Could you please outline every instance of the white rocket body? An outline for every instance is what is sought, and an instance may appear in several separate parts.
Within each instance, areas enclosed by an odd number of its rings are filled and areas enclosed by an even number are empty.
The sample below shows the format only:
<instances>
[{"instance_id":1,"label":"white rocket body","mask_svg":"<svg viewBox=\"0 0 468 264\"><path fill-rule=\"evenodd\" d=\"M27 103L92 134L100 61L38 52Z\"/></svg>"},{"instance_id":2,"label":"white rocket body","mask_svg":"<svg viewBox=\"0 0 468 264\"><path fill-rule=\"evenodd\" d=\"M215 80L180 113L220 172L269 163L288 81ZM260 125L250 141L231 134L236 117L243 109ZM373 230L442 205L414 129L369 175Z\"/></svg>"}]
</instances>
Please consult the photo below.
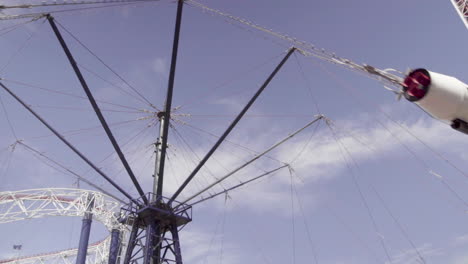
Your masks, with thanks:
<instances>
[{"instance_id":1,"label":"white rocket body","mask_svg":"<svg viewBox=\"0 0 468 264\"><path fill-rule=\"evenodd\" d=\"M433 72L428 71L424 69L416 69L409 73L405 79L403 89L405 98L410 101L415 103L435 118L438 119L451 122L453 128L468 134L468 85L453 77Z\"/></svg>"}]
</instances>

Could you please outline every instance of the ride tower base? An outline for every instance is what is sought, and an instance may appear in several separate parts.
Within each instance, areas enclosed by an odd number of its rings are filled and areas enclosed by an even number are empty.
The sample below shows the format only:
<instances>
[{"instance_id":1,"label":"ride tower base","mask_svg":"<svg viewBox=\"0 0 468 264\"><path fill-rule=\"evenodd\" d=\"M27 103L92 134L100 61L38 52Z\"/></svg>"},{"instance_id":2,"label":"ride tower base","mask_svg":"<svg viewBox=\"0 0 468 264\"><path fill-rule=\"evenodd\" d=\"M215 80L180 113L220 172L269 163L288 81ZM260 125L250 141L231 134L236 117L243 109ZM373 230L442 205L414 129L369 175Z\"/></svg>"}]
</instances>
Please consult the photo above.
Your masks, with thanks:
<instances>
[{"instance_id":1,"label":"ride tower base","mask_svg":"<svg viewBox=\"0 0 468 264\"><path fill-rule=\"evenodd\" d=\"M179 236L179 231L187 224L192 221L192 207L188 205L179 203L175 201L168 203L169 199L161 196L157 197L152 193L148 193L146 197L149 203L145 205L143 196L121 208L121 221L131 227L128 243L126 247L123 260L123 264L157 264L170 263L183 264L182 259Z\"/></svg>"}]
</instances>

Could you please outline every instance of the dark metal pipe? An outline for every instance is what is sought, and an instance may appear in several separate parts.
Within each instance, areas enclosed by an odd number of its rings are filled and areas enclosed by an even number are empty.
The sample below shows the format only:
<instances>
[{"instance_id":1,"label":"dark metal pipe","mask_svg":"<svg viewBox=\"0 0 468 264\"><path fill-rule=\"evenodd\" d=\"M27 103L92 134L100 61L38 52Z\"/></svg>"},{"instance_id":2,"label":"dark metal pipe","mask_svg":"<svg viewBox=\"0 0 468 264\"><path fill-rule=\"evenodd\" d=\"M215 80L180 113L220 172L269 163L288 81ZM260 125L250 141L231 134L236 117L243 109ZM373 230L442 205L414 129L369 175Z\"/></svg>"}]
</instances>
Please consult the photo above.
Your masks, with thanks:
<instances>
[{"instance_id":1,"label":"dark metal pipe","mask_svg":"<svg viewBox=\"0 0 468 264\"><path fill-rule=\"evenodd\" d=\"M158 176L157 190L156 197L162 196L163 187L163 183L165 163L166 149L167 151L168 132L169 126L173 92L177 59L178 50L180 34L182 15L184 0L178 0L176 20L175 26L175 30L173 42L171 63L168 83L168 87L165 106L164 117L164 121L161 150L160 157Z\"/></svg>"},{"instance_id":2,"label":"dark metal pipe","mask_svg":"<svg viewBox=\"0 0 468 264\"><path fill-rule=\"evenodd\" d=\"M123 264L130 264L131 259L132 257L132 253L135 247L138 242L137 239L139 228L139 224L138 219L135 219L133 224L131 232L129 236L128 243L126 250L124 259Z\"/></svg>"},{"instance_id":3,"label":"dark metal pipe","mask_svg":"<svg viewBox=\"0 0 468 264\"><path fill-rule=\"evenodd\" d=\"M47 14L47 18L53 30L65 53L71 65L93 108L100 122L113 146L121 161L123 165L130 177L138 192L146 204L148 201L140 185L129 165L115 138L112 133L92 94L76 62L67 45L55 23L53 17Z\"/></svg>"},{"instance_id":4,"label":"dark metal pipe","mask_svg":"<svg viewBox=\"0 0 468 264\"><path fill-rule=\"evenodd\" d=\"M118 229L113 229L111 232L111 237L109 253L109 257L108 264L117 264L118 254L119 254L120 240L120 230Z\"/></svg>"},{"instance_id":5,"label":"dark metal pipe","mask_svg":"<svg viewBox=\"0 0 468 264\"><path fill-rule=\"evenodd\" d=\"M296 49L294 47L289 50L287 54L277 66L274 70L259 89L242 110L215 144L200 162L190 175L187 178L170 199L168 203L172 203L178 196L193 178L211 156L225 139L237 124L263 91L278 72L288 59L291 55Z\"/></svg>"},{"instance_id":6,"label":"dark metal pipe","mask_svg":"<svg viewBox=\"0 0 468 264\"><path fill-rule=\"evenodd\" d=\"M86 260L87 252L89 241L90 233L92 222L92 209L94 206L94 196L92 195L88 197L88 205L82 221L82 225L79 243L76 261L76 264L85 264Z\"/></svg>"},{"instance_id":7,"label":"dark metal pipe","mask_svg":"<svg viewBox=\"0 0 468 264\"><path fill-rule=\"evenodd\" d=\"M172 239L174 244L174 248L175 262L177 264L182 264L182 257L180 244L180 240L179 238L177 225L174 222L171 226Z\"/></svg>"}]
</instances>

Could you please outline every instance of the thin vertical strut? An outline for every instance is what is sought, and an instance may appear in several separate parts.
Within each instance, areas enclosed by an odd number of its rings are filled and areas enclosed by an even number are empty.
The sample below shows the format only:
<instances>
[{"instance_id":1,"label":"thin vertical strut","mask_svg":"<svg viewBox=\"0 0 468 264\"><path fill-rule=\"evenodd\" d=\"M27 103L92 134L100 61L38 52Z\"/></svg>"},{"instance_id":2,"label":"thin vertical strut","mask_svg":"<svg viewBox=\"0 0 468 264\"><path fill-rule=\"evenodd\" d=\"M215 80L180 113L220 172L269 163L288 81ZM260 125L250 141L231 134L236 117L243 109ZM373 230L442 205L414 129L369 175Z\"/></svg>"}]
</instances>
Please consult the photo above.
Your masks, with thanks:
<instances>
[{"instance_id":1,"label":"thin vertical strut","mask_svg":"<svg viewBox=\"0 0 468 264\"><path fill-rule=\"evenodd\" d=\"M92 215L93 217L92 209L94 206L94 195L92 195L87 198L88 200L88 205L82 221L82 225L79 243L78 251L77 253L76 264L85 264L86 262L87 252L89 241L92 222Z\"/></svg>"},{"instance_id":2,"label":"thin vertical strut","mask_svg":"<svg viewBox=\"0 0 468 264\"><path fill-rule=\"evenodd\" d=\"M177 225L174 223L171 227L172 238L173 240L174 250L175 260L176 264L182 264L182 257L180 245L180 240L179 238Z\"/></svg>"},{"instance_id":3,"label":"thin vertical strut","mask_svg":"<svg viewBox=\"0 0 468 264\"><path fill-rule=\"evenodd\" d=\"M174 84L176 67L178 50L180 33L183 7L184 1L182 0L178 0L176 20L174 37L173 41L172 56L171 60L170 73L168 83L168 87L165 106L164 117L163 135L161 135L162 139L161 146L161 151L159 156L160 162L159 161L157 189L156 197L162 196L165 161L168 137L168 132L170 121L170 114L172 103L173 90Z\"/></svg>"},{"instance_id":4,"label":"thin vertical strut","mask_svg":"<svg viewBox=\"0 0 468 264\"><path fill-rule=\"evenodd\" d=\"M120 240L121 233L120 235L120 230L116 228L111 231L111 239L109 251L109 255L108 264L116 264L118 263L117 260L119 256L119 250L121 239Z\"/></svg>"},{"instance_id":5,"label":"thin vertical strut","mask_svg":"<svg viewBox=\"0 0 468 264\"><path fill-rule=\"evenodd\" d=\"M97 104L78 66L61 34L56 25L52 16L48 15L47 14L47 18L68 59L88 98L97 116L107 135L119 157L122 163L130 177L138 192L143 199L146 204L148 202L141 187L131 169L124 155L119 146Z\"/></svg>"},{"instance_id":6,"label":"thin vertical strut","mask_svg":"<svg viewBox=\"0 0 468 264\"><path fill-rule=\"evenodd\" d=\"M263 84L242 110L215 144L206 155L200 162L194 170L187 178L170 199L168 203L172 203L178 196L193 178L201 168L216 150L229 134L256 100L285 63L292 54L296 49L294 47L289 50L287 54L277 66L274 70L269 76Z\"/></svg>"},{"instance_id":7,"label":"thin vertical strut","mask_svg":"<svg viewBox=\"0 0 468 264\"><path fill-rule=\"evenodd\" d=\"M123 264L129 264L132 256L132 253L136 245L137 241L137 237L139 229L139 223L138 219L135 219L133 224L131 232L129 236L129 242L126 251Z\"/></svg>"}]
</instances>

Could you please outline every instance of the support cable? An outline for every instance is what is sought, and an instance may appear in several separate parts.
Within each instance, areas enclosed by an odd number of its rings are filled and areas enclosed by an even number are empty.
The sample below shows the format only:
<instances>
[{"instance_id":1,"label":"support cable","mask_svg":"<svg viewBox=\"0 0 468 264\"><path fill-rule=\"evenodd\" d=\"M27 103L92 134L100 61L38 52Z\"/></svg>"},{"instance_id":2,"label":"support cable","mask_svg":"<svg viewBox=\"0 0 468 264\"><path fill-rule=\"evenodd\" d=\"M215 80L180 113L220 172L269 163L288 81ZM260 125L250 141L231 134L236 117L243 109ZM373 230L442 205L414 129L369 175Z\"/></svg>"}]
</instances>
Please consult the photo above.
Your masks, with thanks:
<instances>
[{"instance_id":1,"label":"support cable","mask_svg":"<svg viewBox=\"0 0 468 264\"><path fill-rule=\"evenodd\" d=\"M90 166L113 186L129 199L133 201L133 197L130 195L95 165L69 142L58 132L52 127L40 116L27 104L0 81L0 86L20 103L24 107L40 121L44 125L52 132L66 145L74 152L84 161Z\"/></svg>"},{"instance_id":2,"label":"support cable","mask_svg":"<svg viewBox=\"0 0 468 264\"><path fill-rule=\"evenodd\" d=\"M366 75L383 82L399 88L403 82L403 78L390 73L386 70L381 70L366 64L361 65L345 58L340 57L335 54L316 47L308 42L299 40L296 38L267 28L246 19L232 15L222 11L211 8L203 4L193 0L186 0L187 4L200 9L205 12L213 14L224 18L240 25L246 26L255 30L255 31L264 33L277 39L280 39L291 44L296 47L301 54L306 57L313 57L334 64L336 64L361 73L365 73ZM392 92L396 92L393 89Z\"/></svg>"},{"instance_id":3,"label":"support cable","mask_svg":"<svg viewBox=\"0 0 468 264\"><path fill-rule=\"evenodd\" d=\"M295 215L295 209L293 185L293 178L292 171L291 167L288 167L290 176L290 191L291 211L291 215L292 221L291 225L292 231L292 263L295 264L296 262L296 238Z\"/></svg>"},{"instance_id":4,"label":"support cable","mask_svg":"<svg viewBox=\"0 0 468 264\"><path fill-rule=\"evenodd\" d=\"M414 156L415 160L417 160L420 166L430 174L436 177L451 194L465 206L463 207L468 207L468 202L464 200L456 190L445 180L443 176L433 171L428 163L420 157L413 151L409 149L408 152ZM374 155L373 157L377 156L376 153L376 149L366 144L361 140L357 138L357 136L352 134L349 130L345 130L346 134L350 136L357 142L367 149L370 153ZM339 129L344 132L345 129L339 127L334 123L330 125L334 125L335 129ZM400 144L402 144L401 140L400 142L399 140ZM392 136L394 136L393 133Z\"/></svg>"},{"instance_id":5,"label":"support cable","mask_svg":"<svg viewBox=\"0 0 468 264\"><path fill-rule=\"evenodd\" d=\"M59 94L65 96L81 99L85 100L89 100L86 97L58 90L47 88L32 84L6 78L2 78L3 81L31 88L42 90L51 93ZM128 106L109 102L101 100L96 99L96 102L122 108L138 111L142 111L142 110L135 107ZM116 84L108 83L114 86ZM83 69L87 70L86 68Z\"/></svg>"},{"instance_id":6,"label":"support cable","mask_svg":"<svg viewBox=\"0 0 468 264\"><path fill-rule=\"evenodd\" d=\"M98 6L92 7L78 8L70 9L54 10L50 10L46 12L42 12L30 13L15 15L8 15L0 16L0 20L12 20L19 19L32 18L36 18L38 19L44 17L48 14L66 13L67 12L82 11L98 9L112 7L116 7L127 6L141 3L152 2L161 1L159 0L148 0L144 2L139 2L139 0L133 0L133 2L129 2L124 4L115 4Z\"/></svg>"},{"instance_id":7,"label":"support cable","mask_svg":"<svg viewBox=\"0 0 468 264\"><path fill-rule=\"evenodd\" d=\"M44 158L50 162L76 177L78 180L82 181L91 186L95 188L101 192L107 195L124 204L126 203L121 199L111 194L82 176L63 165L44 154L44 152L41 152L26 144L23 141L19 140L15 142L22 146L27 150L40 156Z\"/></svg>"},{"instance_id":8,"label":"support cable","mask_svg":"<svg viewBox=\"0 0 468 264\"><path fill-rule=\"evenodd\" d=\"M185 126L186 126L196 131L204 133L212 137L219 139L221 137L208 131L185 122L179 120L175 121L178 122ZM225 139L225 142L243 150L249 152L256 155L260 153L259 151L256 151L240 144L234 142L227 139ZM281 163L286 163L282 161L270 156L267 155L263 156L271 160ZM310 115L307 116L310 117Z\"/></svg>"},{"instance_id":9,"label":"support cable","mask_svg":"<svg viewBox=\"0 0 468 264\"><path fill-rule=\"evenodd\" d=\"M175 132L177 133L182 140L187 146L195 156L197 158L197 162L199 162L201 159L199 157L188 143L182 136L175 127L173 127ZM215 157L213 157L213 162L217 163L216 164L227 172L230 170L221 162ZM217 179L217 178L212 171L207 166L206 168L207 172L213 177L211 178ZM230 152L230 154L239 158L239 157L239 156L234 153L236 152ZM244 161L246 160L245 157L240 157L240 158ZM265 171L265 170L256 166L259 170ZM223 184L219 186L222 188L224 188ZM240 181L238 178L237 180L240 182ZM258 152L255 153L258 154Z\"/></svg>"},{"instance_id":10,"label":"support cable","mask_svg":"<svg viewBox=\"0 0 468 264\"><path fill-rule=\"evenodd\" d=\"M201 160L199 156L194 150L188 143L178 130L176 128L173 124L170 124L170 129L171 127L174 132L174 134L180 138L182 147L185 145L186 149L186 151L192 154L194 158L194 159L191 160L193 161L195 165ZM214 179L217 179L213 172L209 169L211 168L206 167L206 170L209 175ZM205 180L206 184L210 183L205 179ZM219 165L222 166L222 164Z\"/></svg>"},{"instance_id":11,"label":"support cable","mask_svg":"<svg viewBox=\"0 0 468 264\"><path fill-rule=\"evenodd\" d=\"M242 76L248 75L254 72L276 59L280 57L283 54L278 54L252 67L247 68L243 68L242 71L238 72L230 77L229 79L216 85L212 88L207 89L206 91L202 92L195 97L191 97L183 102L177 107L178 109L183 108L194 105L203 103L207 98L209 94L213 94L216 91L234 82Z\"/></svg>"},{"instance_id":12,"label":"support cable","mask_svg":"<svg viewBox=\"0 0 468 264\"><path fill-rule=\"evenodd\" d=\"M295 192L299 207L299 209L300 211L303 219L304 225L306 228L307 235L311 249L314 259L315 264L316 264L320 263L318 261L317 250L312 240L312 237L309 225L308 225L304 211L304 207L298 191L296 186L294 185L293 184L294 192L294 194ZM290 173L294 174L294 170L291 168L289 168L290 172ZM297 173L296 176L298 176Z\"/></svg>"},{"instance_id":13,"label":"support cable","mask_svg":"<svg viewBox=\"0 0 468 264\"><path fill-rule=\"evenodd\" d=\"M454 169L461 175L468 179L468 174L457 166L442 154L437 151L433 148L429 146L429 144L424 142L421 138L417 137L411 130L399 122L393 119L390 115L383 111L379 105L375 105L379 112L380 112L388 119L393 123L399 126L404 131L427 148L440 159L445 162ZM356 96L353 90L357 90L355 88L344 81L335 74L319 63L318 65L320 69L335 79L335 81L348 91L348 92L358 103L358 105L366 104L371 106L372 104L365 100L361 100L359 96ZM387 131L394 138L411 154L418 159L419 159L415 153L384 124L378 119L374 120Z\"/></svg>"},{"instance_id":14,"label":"support cable","mask_svg":"<svg viewBox=\"0 0 468 264\"><path fill-rule=\"evenodd\" d=\"M286 164L277 168L264 173L258 176L244 182L242 182L236 185L217 193L201 199L189 205L192 206L193 206L200 203L205 201L216 197L222 194L224 194L228 192L243 186L254 181L258 180L262 178L278 171L289 166L289 165Z\"/></svg>"},{"instance_id":15,"label":"support cable","mask_svg":"<svg viewBox=\"0 0 468 264\"><path fill-rule=\"evenodd\" d=\"M170 203L175 200L197 173L206 162L230 133L237 124L242 118L256 100L285 63L288 59L294 52L297 49L293 47L294 48L290 48L288 52L277 67L274 70L243 109L219 139L202 160L189 176L187 178L170 199L169 202Z\"/></svg>"},{"instance_id":16,"label":"support cable","mask_svg":"<svg viewBox=\"0 0 468 264\"><path fill-rule=\"evenodd\" d=\"M43 0L41 4L29 4L9 5L11 6L4 5L0 5L0 9L29 9L39 7L51 7L60 6L81 5L102 4L116 3L135 2L153 2L156 0L104 0L94 1L66 2L66 0L65 0L62 2L57 3L57 1L53 1L53 3L48 3L44 1Z\"/></svg>"},{"instance_id":17,"label":"support cable","mask_svg":"<svg viewBox=\"0 0 468 264\"><path fill-rule=\"evenodd\" d=\"M378 198L378 199L381 203L387 212L391 217L400 231L411 245L417 254L422 263L426 263L425 259L423 257L418 249L400 222L391 211L388 206L384 200L374 187L374 186L370 185L373 191Z\"/></svg>"},{"instance_id":18,"label":"support cable","mask_svg":"<svg viewBox=\"0 0 468 264\"><path fill-rule=\"evenodd\" d=\"M3 36L25 25L35 21L39 19L40 18L34 18L30 20L27 20L23 22L16 24L3 28L0 29L0 36Z\"/></svg>"},{"instance_id":19,"label":"support cable","mask_svg":"<svg viewBox=\"0 0 468 264\"><path fill-rule=\"evenodd\" d=\"M14 129L8 114L7 110L1 97L0 95L0 103L2 107L6 119L9 127L12 134L15 138L17 141L18 139L17 135Z\"/></svg>"},{"instance_id":20,"label":"support cable","mask_svg":"<svg viewBox=\"0 0 468 264\"><path fill-rule=\"evenodd\" d=\"M324 118L324 116L320 114L317 118L310 122L300 129L289 135L263 152L257 155L253 158L247 162L230 172L213 183L204 188L188 198L183 202L180 204L184 204L193 199L204 192L208 190L214 186L228 178L247 166L260 158L264 155L275 149L304 130L309 127L316 122Z\"/></svg>"},{"instance_id":21,"label":"support cable","mask_svg":"<svg viewBox=\"0 0 468 264\"><path fill-rule=\"evenodd\" d=\"M63 135L72 136L93 132L95 130L103 128L100 126L92 126L94 127L89 127L76 129L65 131L62 132ZM128 120L109 124L109 126L115 128L119 128L125 125L127 125L134 122L141 121L137 119L135 120L136 119L132 120ZM47 135L41 135L28 138L30 139L39 139L54 136L53 134L45 134Z\"/></svg>"},{"instance_id":22,"label":"support cable","mask_svg":"<svg viewBox=\"0 0 468 264\"><path fill-rule=\"evenodd\" d=\"M159 111L157 107L155 106L145 97L133 86L130 84L119 74L105 62L94 52L89 48L73 34L59 22L55 19L56 23L57 24L66 32L80 45L86 50L94 57L104 66L116 76L142 99L147 104L155 109Z\"/></svg>"},{"instance_id":23,"label":"support cable","mask_svg":"<svg viewBox=\"0 0 468 264\"><path fill-rule=\"evenodd\" d=\"M324 205L330 215L332 215L344 228L350 235L352 235L355 240L361 244L364 248L368 250L375 259L377 261L374 263L385 263L377 254L364 240L359 234L359 232L355 231L349 224L334 211L328 205Z\"/></svg>"},{"instance_id":24,"label":"support cable","mask_svg":"<svg viewBox=\"0 0 468 264\"><path fill-rule=\"evenodd\" d=\"M97 78L114 87L118 89L122 92L128 95L142 103L147 104L158 111L160 110L155 106L148 102L145 102L148 100L142 95L140 96L144 98L140 98L131 93L127 91L122 87L106 79L90 69L83 65L79 63L78 62L78 66L84 70ZM124 83L127 81L123 81ZM129 85L131 84L127 84L127 86ZM137 89L135 88L134 88L135 90Z\"/></svg>"},{"instance_id":25,"label":"support cable","mask_svg":"<svg viewBox=\"0 0 468 264\"><path fill-rule=\"evenodd\" d=\"M92 94L73 57L56 25L52 16L48 15L47 18L67 57L88 98L98 118L121 161L132 181L138 192L142 198L145 203L149 202L148 201L139 183L129 165L115 138L114 137Z\"/></svg>"},{"instance_id":26,"label":"support cable","mask_svg":"<svg viewBox=\"0 0 468 264\"><path fill-rule=\"evenodd\" d=\"M5 70L13 61L30 43L33 37L35 37L39 30L38 31L34 31L31 35L30 33L29 35L21 45L19 45L16 51L10 55L10 56L6 61L6 62L0 69L0 74L3 74ZM38 19L34 19L29 22L34 21ZM43 22L42 26L44 24Z\"/></svg>"},{"instance_id":27,"label":"support cable","mask_svg":"<svg viewBox=\"0 0 468 264\"><path fill-rule=\"evenodd\" d=\"M346 147L337 136L336 133L330 125L328 120L326 120L326 123L329 128L334 139L340 147L340 151L343 157L343 159L350 173L353 182L359 194L361 201L366 209L368 215L370 219L376 234L379 237L381 245L386 255L389 262L393 263L391 258L387 247L383 237L380 232L373 214L359 184L358 180L351 167L347 159L343 149L352 161L354 162L354 159L352 158L350 153Z\"/></svg>"}]
</instances>

